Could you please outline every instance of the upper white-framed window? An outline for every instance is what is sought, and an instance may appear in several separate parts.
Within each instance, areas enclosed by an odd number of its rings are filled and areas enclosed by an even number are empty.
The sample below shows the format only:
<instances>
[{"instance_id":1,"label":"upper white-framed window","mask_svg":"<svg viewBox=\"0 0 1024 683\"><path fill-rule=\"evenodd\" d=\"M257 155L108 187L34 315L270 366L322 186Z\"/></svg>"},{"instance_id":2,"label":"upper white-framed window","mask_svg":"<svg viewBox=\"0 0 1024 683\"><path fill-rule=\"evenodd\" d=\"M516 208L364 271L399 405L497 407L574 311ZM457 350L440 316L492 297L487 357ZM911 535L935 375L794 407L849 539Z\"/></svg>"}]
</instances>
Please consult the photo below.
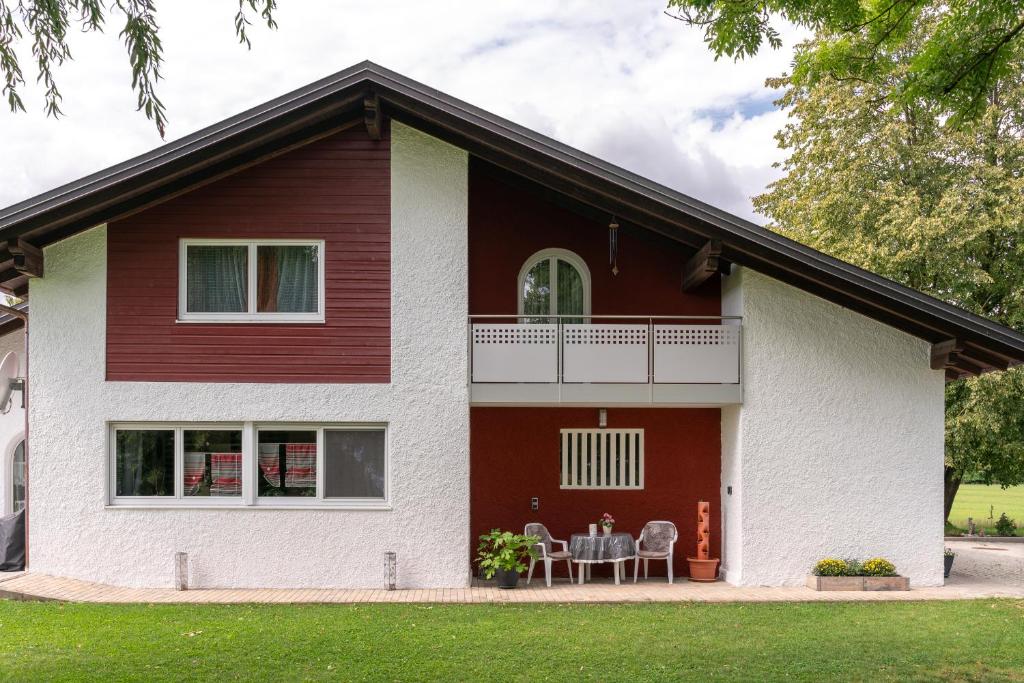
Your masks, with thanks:
<instances>
[{"instance_id":1,"label":"upper white-framed window","mask_svg":"<svg viewBox=\"0 0 1024 683\"><path fill-rule=\"evenodd\" d=\"M313 507L356 509L388 509L390 491L387 425L374 423L340 424L311 424L301 423L263 424L243 423L112 423L109 428L108 503L114 506L198 507L218 506Z\"/></svg>"},{"instance_id":2,"label":"upper white-framed window","mask_svg":"<svg viewBox=\"0 0 1024 683\"><path fill-rule=\"evenodd\" d=\"M540 250L529 257L521 268L517 282L518 315L523 316L536 315L540 321L555 322L556 319L546 319L542 316L589 316L591 312L591 276L585 261L573 252L558 248Z\"/></svg>"},{"instance_id":3,"label":"upper white-framed window","mask_svg":"<svg viewBox=\"0 0 1024 683\"><path fill-rule=\"evenodd\" d=\"M559 485L563 489L643 490L644 486L644 429L618 429L598 428L594 429L561 429L559 449Z\"/></svg>"},{"instance_id":4,"label":"upper white-framed window","mask_svg":"<svg viewBox=\"0 0 1024 683\"><path fill-rule=\"evenodd\" d=\"M280 239L214 239L186 238L179 241L179 288L178 321L186 322L325 322L325 248L323 240Z\"/></svg>"}]
</instances>

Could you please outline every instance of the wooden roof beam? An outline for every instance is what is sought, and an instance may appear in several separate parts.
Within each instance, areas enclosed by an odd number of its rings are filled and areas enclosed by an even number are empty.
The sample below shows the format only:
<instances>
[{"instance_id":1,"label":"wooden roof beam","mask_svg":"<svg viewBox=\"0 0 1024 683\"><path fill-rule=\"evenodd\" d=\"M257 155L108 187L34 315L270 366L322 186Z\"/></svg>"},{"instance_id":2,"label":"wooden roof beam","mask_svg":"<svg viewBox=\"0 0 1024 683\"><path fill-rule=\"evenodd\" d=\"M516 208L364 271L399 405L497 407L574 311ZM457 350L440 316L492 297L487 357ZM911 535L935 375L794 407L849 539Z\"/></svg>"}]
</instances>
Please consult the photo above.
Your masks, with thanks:
<instances>
[{"instance_id":1,"label":"wooden roof beam","mask_svg":"<svg viewBox=\"0 0 1024 683\"><path fill-rule=\"evenodd\" d=\"M957 339L949 339L932 344L931 354L931 368L937 370L945 370L947 380L958 379L968 376L976 376L994 370L1005 369L1011 364L1008 360L994 354L987 353L976 349Z\"/></svg>"},{"instance_id":2,"label":"wooden roof beam","mask_svg":"<svg viewBox=\"0 0 1024 683\"><path fill-rule=\"evenodd\" d=\"M379 99L376 93L371 92L365 97L363 102L364 114L364 121L368 135L372 139L376 141L381 141L383 125Z\"/></svg>"},{"instance_id":3,"label":"wooden roof beam","mask_svg":"<svg viewBox=\"0 0 1024 683\"><path fill-rule=\"evenodd\" d=\"M721 240L708 240L683 267L682 284L682 292L691 291L719 272L723 264L721 257L722 249Z\"/></svg>"},{"instance_id":4,"label":"wooden roof beam","mask_svg":"<svg viewBox=\"0 0 1024 683\"><path fill-rule=\"evenodd\" d=\"M994 370L1007 370L1012 364L1011 359L1000 355L983 350L971 344L967 344L958 354L958 358L963 358L975 364Z\"/></svg>"},{"instance_id":5,"label":"wooden roof beam","mask_svg":"<svg viewBox=\"0 0 1024 683\"><path fill-rule=\"evenodd\" d=\"M931 368L934 370L939 370L952 368L955 364L956 354L962 350L963 345L958 339L950 339L931 344Z\"/></svg>"},{"instance_id":6,"label":"wooden roof beam","mask_svg":"<svg viewBox=\"0 0 1024 683\"><path fill-rule=\"evenodd\" d=\"M13 268L18 273L30 277L44 277L44 258L42 250L19 238L7 239L6 247L13 259Z\"/></svg>"}]
</instances>

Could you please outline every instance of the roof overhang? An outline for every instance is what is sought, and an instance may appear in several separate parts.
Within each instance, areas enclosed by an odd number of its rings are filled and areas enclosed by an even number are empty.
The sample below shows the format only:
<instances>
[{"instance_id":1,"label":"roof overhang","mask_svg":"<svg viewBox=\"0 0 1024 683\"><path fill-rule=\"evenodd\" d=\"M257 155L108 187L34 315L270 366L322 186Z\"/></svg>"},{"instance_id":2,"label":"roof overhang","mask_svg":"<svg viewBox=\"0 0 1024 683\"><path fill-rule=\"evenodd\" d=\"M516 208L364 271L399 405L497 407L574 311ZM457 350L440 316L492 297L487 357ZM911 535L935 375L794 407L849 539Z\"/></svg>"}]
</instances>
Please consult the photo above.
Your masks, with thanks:
<instances>
[{"instance_id":1,"label":"roof overhang","mask_svg":"<svg viewBox=\"0 0 1024 683\"><path fill-rule=\"evenodd\" d=\"M490 163L591 208L697 248L715 240L723 260L754 269L933 343L932 367L946 370L949 379L1024 363L1024 334L836 259L752 223L543 136L372 63L364 62L138 157L0 211L0 245L19 239L39 248L99 224L121 218L309 142L354 125L365 125L373 132L381 113L449 142ZM0 287L23 296L27 291L27 279L22 271L11 270L11 254L0 253Z\"/></svg>"}]
</instances>

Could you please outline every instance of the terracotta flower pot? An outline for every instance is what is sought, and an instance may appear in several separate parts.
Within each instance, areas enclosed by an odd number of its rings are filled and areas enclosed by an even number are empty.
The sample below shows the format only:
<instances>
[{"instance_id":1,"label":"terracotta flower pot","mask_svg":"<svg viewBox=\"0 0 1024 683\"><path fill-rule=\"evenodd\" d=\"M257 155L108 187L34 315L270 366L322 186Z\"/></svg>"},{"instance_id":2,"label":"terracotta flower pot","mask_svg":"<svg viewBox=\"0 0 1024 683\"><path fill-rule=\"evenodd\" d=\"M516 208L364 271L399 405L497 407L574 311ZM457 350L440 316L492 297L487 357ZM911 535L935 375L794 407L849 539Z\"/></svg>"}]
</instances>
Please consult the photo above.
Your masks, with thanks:
<instances>
[{"instance_id":1,"label":"terracotta flower pot","mask_svg":"<svg viewBox=\"0 0 1024 683\"><path fill-rule=\"evenodd\" d=\"M720 559L707 559L687 558L690 573L689 580L697 582L713 582L717 580L717 570Z\"/></svg>"}]
</instances>

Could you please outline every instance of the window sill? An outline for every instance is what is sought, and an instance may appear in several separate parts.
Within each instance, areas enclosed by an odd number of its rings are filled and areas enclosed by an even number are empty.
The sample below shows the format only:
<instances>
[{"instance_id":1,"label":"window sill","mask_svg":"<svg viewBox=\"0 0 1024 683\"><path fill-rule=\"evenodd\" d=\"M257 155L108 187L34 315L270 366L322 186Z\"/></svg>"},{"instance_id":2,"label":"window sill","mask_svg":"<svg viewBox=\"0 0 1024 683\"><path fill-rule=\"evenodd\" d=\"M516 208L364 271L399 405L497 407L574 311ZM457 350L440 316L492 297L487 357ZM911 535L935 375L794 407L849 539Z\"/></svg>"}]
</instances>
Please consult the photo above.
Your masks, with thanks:
<instances>
[{"instance_id":1,"label":"window sill","mask_svg":"<svg viewBox=\"0 0 1024 683\"><path fill-rule=\"evenodd\" d=\"M175 320L175 324L292 324L323 325L326 323L325 318L247 318L241 319L235 318L225 319L227 318L184 319L179 318Z\"/></svg>"},{"instance_id":2,"label":"window sill","mask_svg":"<svg viewBox=\"0 0 1024 683\"><path fill-rule=\"evenodd\" d=\"M137 502L105 504L104 509L111 510L234 510L240 511L265 510L343 511L389 511L393 509L391 503L339 504L324 503L312 504L258 504L254 505L236 504L183 504L167 502L141 503Z\"/></svg>"}]
</instances>

